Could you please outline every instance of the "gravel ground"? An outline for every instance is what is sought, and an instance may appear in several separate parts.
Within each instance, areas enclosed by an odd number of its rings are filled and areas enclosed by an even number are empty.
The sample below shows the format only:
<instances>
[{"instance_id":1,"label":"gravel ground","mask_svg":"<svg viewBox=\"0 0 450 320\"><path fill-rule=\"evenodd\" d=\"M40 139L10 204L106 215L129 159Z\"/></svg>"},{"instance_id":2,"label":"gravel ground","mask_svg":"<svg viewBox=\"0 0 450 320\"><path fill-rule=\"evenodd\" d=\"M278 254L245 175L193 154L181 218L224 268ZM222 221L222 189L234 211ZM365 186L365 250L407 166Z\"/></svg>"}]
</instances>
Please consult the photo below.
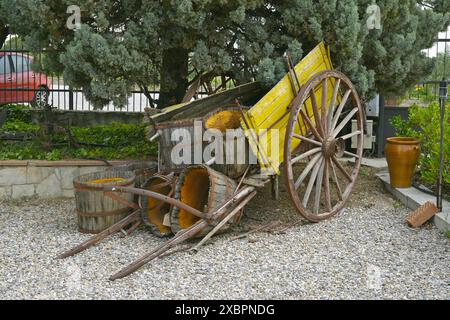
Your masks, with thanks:
<instances>
[{"instance_id":1,"label":"gravel ground","mask_svg":"<svg viewBox=\"0 0 450 320\"><path fill-rule=\"evenodd\" d=\"M53 259L58 253L75 245L89 237L77 232L72 200L56 200L52 201L32 200L17 202L0 203L0 299L249 299L450 299L450 240L430 224L416 230L406 227L404 220L409 211L386 194L370 170L364 169L347 208L338 216L320 223L297 226L280 235L260 233L241 240L229 241L230 237L245 229L265 222L269 219L287 221L297 218L287 199L287 193L282 189L280 202L271 201L269 188L262 190L249 206L240 228L231 233L215 237L197 253L181 252L153 261L128 277L111 283L107 277L162 242L141 228L128 238L115 236L88 250L65 260Z\"/></svg>"}]
</instances>

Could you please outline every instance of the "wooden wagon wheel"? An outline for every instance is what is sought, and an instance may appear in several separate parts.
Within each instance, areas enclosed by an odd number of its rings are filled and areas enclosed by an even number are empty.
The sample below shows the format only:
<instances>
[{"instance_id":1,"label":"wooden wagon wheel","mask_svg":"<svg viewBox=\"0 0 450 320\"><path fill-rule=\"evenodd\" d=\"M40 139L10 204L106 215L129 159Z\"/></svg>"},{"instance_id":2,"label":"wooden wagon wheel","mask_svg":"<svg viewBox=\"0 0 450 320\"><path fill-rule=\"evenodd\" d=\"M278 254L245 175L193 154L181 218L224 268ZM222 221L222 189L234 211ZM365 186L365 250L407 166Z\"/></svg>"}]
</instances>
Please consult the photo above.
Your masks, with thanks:
<instances>
[{"instance_id":1,"label":"wooden wagon wheel","mask_svg":"<svg viewBox=\"0 0 450 320\"><path fill-rule=\"evenodd\" d=\"M295 207L300 214L310 221L315 222L331 217L342 209L351 192L359 172L363 149L363 112L357 92L348 78L340 72L330 70L326 70L315 75L305 84L291 104L291 112L286 132L284 155L284 165L287 188ZM357 136L357 143L356 154L345 151L345 142L353 136ZM343 130L353 117L357 119L357 129L344 135ZM350 169L339 160L344 155L354 157L355 161ZM299 142L307 142L312 146L308 151L298 154ZM337 98L339 93L343 94L342 99Z\"/></svg>"}]
</instances>

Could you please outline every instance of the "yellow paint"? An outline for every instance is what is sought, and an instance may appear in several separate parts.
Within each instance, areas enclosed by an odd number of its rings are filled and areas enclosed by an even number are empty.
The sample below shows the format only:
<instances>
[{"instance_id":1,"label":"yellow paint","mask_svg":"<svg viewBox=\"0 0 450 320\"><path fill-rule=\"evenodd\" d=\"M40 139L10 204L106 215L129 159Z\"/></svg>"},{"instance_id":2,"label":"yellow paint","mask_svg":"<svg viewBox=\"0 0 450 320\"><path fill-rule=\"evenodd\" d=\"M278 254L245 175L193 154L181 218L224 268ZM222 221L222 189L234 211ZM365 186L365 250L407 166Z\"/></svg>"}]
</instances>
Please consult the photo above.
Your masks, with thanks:
<instances>
[{"instance_id":1,"label":"yellow paint","mask_svg":"<svg viewBox=\"0 0 450 320\"><path fill-rule=\"evenodd\" d=\"M284 146L286 129L290 114L288 107L295 96L288 73L284 78L276 85L259 101L245 114L245 119L249 126L246 126L245 121L241 120L241 124L248 139L253 152L257 155L259 163L262 169L270 172L279 174L279 167L284 158ZM302 86L312 77L319 72L332 69L329 52L322 42L305 57L294 67L296 74L301 86ZM278 142L278 148L276 144L272 147L272 138L270 134L265 134L266 130L269 129L278 129L278 136L273 138ZM329 81L327 86L328 90L327 99L327 106L330 102L334 86L334 81ZM315 92L317 103L320 110L322 92L321 84ZM310 115L313 115L311 102L309 97L305 104ZM300 142L298 139L294 139L292 149L296 148ZM300 133L300 129L305 133L305 125L301 128L297 125L295 132ZM248 129L255 130L249 132ZM312 116L312 122L315 123Z\"/></svg>"},{"instance_id":2,"label":"yellow paint","mask_svg":"<svg viewBox=\"0 0 450 320\"><path fill-rule=\"evenodd\" d=\"M87 182L90 184L104 184L114 182L124 181L126 179L122 178L103 178L105 179L91 180Z\"/></svg>"},{"instance_id":3,"label":"yellow paint","mask_svg":"<svg viewBox=\"0 0 450 320\"><path fill-rule=\"evenodd\" d=\"M236 110L224 110L214 114L207 119L205 124L205 128L210 129L217 129L225 133L227 129L236 129L240 127L240 123L241 115L240 111Z\"/></svg>"},{"instance_id":4,"label":"yellow paint","mask_svg":"<svg viewBox=\"0 0 450 320\"><path fill-rule=\"evenodd\" d=\"M169 233L171 229L163 224L165 214L170 211L170 206L162 201L151 197L147 197L147 217L150 222L163 234ZM171 190L171 186L166 186L162 188L155 188L157 185L165 182L165 180L157 177L158 178L153 179L150 183L145 189L159 193L164 195L168 195Z\"/></svg>"},{"instance_id":5,"label":"yellow paint","mask_svg":"<svg viewBox=\"0 0 450 320\"><path fill-rule=\"evenodd\" d=\"M198 210L203 211L208 202L209 190L209 175L207 170L203 168L193 168L186 173L181 191L181 201L186 204ZM191 226L200 219L199 218L181 208L178 215L178 223L181 229L185 229Z\"/></svg>"}]
</instances>

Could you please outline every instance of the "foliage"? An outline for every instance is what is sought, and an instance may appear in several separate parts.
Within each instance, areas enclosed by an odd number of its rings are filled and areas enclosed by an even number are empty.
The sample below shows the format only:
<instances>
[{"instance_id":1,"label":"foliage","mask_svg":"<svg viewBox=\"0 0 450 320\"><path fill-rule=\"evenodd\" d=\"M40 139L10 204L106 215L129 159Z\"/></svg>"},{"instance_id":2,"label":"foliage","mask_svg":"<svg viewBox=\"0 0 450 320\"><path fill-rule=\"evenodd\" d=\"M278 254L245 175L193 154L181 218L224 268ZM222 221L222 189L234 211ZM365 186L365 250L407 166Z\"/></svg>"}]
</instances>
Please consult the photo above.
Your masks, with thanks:
<instances>
[{"instance_id":1,"label":"foliage","mask_svg":"<svg viewBox=\"0 0 450 320\"><path fill-rule=\"evenodd\" d=\"M440 81L443 79L450 79L450 45L446 44L446 52L439 52L436 57L432 58L434 63L434 67L432 71L429 76L421 80L422 84L415 86L409 90L408 95L409 98L417 99L422 102L426 103L430 103L439 99L439 84L435 82L436 83L426 83L432 81ZM442 49L442 45L438 48ZM450 83L449 88L450 90Z\"/></svg>"},{"instance_id":2,"label":"foliage","mask_svg":"<svg viewBox=\"0 0 450 320\"><path fill-rule=\"evenodd\" d=\"M22 41L21 37L15 36L13 37L12 37L6 41L1 49L2 50L26 50L26 49L23 45L23 39Z\"/></svg>"},{"instance_id":3,"label":"foliage","mask_svg":"<svg viewBox=\"0 0 450 320\"><path fill-rule=\"evenodd\" d=\"M417 133L411 127L409 122L402 119L400 115L396 115L389 120L391 125L393 126L396 132L396 135L400 137L415 137Z\"/></svg>"},{"instance_id":4,"label":"foliage","mask_svg":"<svg viewBox=\"0 0 450 320\"><path fill-rule=\"evenodd\" d=\"M437 181L437 176L439 171L440 131L440 111L439 104L435 103L431 103L428 107L422 107L415 105L410 107L408 120L403 120L399 117L395 117L390 121L396 131L397 135L415 137L421 140L421 156L419 162L419 169L421 177L426 183L433 184ZM450 140L450 104L447 104L445 109L444 126L444 143L443 147L444 161L443 180L445 184L450 185L450 144L448 143Z\"/></svg>"},{"instance_id":5,"label":"foliage","mask_svg":"<svg viewBox=\"0 0 450 320\"><path fill-rule=\"evenodd\" d=\"M435 58L434 57L435 62L435 66L432 73L431 74L426 80L435 80L450 79L450 45L446 43L443 44L446 44L446 52L439 52Z\"/></svg>"},{"instance_id":6,"label":"foliage","mask_svg":"<svg viewBox=\"0 0 450 320\"><path fill-rule=\"evenodd\" d=\"M144 140L143 130L136 129L136 127L140 128L144 126L139 126L127 124L123 124L116 122L114 122L108 125L99 125L91 127L75 127L71 128L71 131L77 141L88 143L104 144L114 146L122 146L131 145L138 141Z\"/></svg>"},{"instance_id":7,"label":"foliage","mask_svg":"<svg viewBox=\"0 0 450 320\"><path fill-rule=\"evenodd\" d=\"M0 156L0 160L24 160L28 159L45 160L47 157L47 153L41 146L39 142L35 141L16 142L4 141L0 140L0 147L1 151Z\"/></svg>"},{"instance_id":8,"label":"foliage","mask_svg":"<svg viewBox=\"0 0 450 320\"><path fill-rule=\"evenodd\" d=\"M88 127L70 127L71 133L75 141L79 146L69 146L68 141L68 134L60 130L55 132L52 136L50 140L41 138L44 134L40 126L32 123L28 110L21 106L7 106L11 112L6 122L0 129L0 135L3 133L26 133L34 137L32 140L20 141L0 140L0 160L13 159L20 159L57 160L73 158L96 159L144 159L157 154L157 148L156 144L148 142L145 138L145 126L128 124L114 123L107 125L100 125Z\"/></svg>"},{"instance_id":9,"label":"foliage","mask_svg":"<svg viewBox=\"0 0 450 320\"><path fill-rule=\"evenodd\" d=\"M286 70L283 53L289 50L295 63L323 39L330 45L335 68L347 74L356 85L360 95L367 99L373 91L392 94L401 93L432 71L432 61L420 51L431 46L438 31L445 29L450 22L450 1L428 0L423 8L424 0L376 0L381 9L381 30L368 30L366 23L368 16L366 10L373 0L284 0L274 1L252 0L180 0L164 1L142 0L112 1L79 0L75 3L81 7L81 29L74 31L66 28L68 6L74 4L74 0L0 0L9 12L7 16L11 31L23 37L26 46L34 50L46 49L46 56L42 63L47 72L63 73L65 79L72 87L83 87L87 97L99 109L111 100L117 106L124 105L131 90L136 86L146 89L152 84L161 84L161 106L170 101L180 101L188 84L188 62L200 72L230 75L240 83L256 78L269 86L280 79Z\"/></svg>"},{"instance_id":10,"label":"foliage","mask_svg":"<svg viewBox=\"0 0 450 320\"><path fill-rule=\"evenodd\" d=\"M417 85L409 91L409 94L404 98L410 98L419 100L422 103L428 104L438 99L438 86L434 84L425 84L421 85Z\"/></svg>"},{"instance_id":11,"label":"foliage","mask_svg":"<svg viewBox=\"0 0 450 320\"><path fill-rule=\"evenodd\" d=\"M12 133L16 132L31 133L36 133L38 132L40 127L37 125L31 124L23 121L17 120L13 121L9 121L7 122L2 126L0 128L0 133Z\"/></svg>"},{"instance_id":12,"label":"foliage","mask_svg":"<svg viewBox=\"0 0 450 320\"><path fill-rule=\"evenodd\" d=\"M10 104L8 105L4 105L0 106L0 111L6 109L7 111L8 116L8 121L21 121L27 123L31 123L31 114L30 109L22 105L18 105Z\"/></svg>"}]
</instances>

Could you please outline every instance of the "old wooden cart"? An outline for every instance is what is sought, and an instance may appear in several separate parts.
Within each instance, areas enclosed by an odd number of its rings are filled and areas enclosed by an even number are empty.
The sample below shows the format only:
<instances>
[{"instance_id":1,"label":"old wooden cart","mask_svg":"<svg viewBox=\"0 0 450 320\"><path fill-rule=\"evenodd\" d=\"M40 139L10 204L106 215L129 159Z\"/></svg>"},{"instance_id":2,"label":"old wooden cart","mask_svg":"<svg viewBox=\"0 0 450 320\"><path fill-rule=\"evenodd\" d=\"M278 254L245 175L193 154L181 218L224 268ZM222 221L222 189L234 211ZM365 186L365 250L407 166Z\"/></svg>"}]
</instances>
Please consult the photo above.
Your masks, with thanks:
<instances>
[{"instance_id":1,"label":"old wooden cart","mask_svg":"<svg viewBox=\"0 0 450 320\"><path fill-rule=\"evenodd\" d=\"M109 235L129 227L128 232L135 229L140 223L149 224L156 235L163 236L174 232L175 236L112 276L111 280L124 277L186 239L202 236L199 246L214 234L239 221L243 207L256 195L256 188L272 180L273 194L277 195L277 177L283 169L286 186L295 208L303 218L315 222L331 217L342 209L351 192L359 171L363 148L364 113L357 93L350 80L343 74L333 69L326 46L322 42L294 67L287 56L288 74L274 87L266 93L256 82L221 92L202 99L170 107L155 115L149 117L149 140L159 139L159 155L158 172L139 188L115 186L102 188L106 195L135 209L129 216L80 245L60 255L61 258L73 255L93 245ZM185 127L189 130L194 130L193 119L207 119L210 114L216 114L215 123L224 116L219 113L230 108L239 115L238 124L242 128L249 146L258 160L257 165L247 165L244 170L231 170L218 166L211 160L202 165L176 164L170 159L170 151L173 146L171 135L176 128ZM140 197L136 204L120 198L120 193L131 193ZM353 152L347 151L348 141L352 138L357 141ZM344 164L343 158L354 158ZM203 127L208 127L208 121L203 121ZM354 123L349 130L351 119ZM230 179L231 171L234 179Z\"/></svg>"}]
</instances>

